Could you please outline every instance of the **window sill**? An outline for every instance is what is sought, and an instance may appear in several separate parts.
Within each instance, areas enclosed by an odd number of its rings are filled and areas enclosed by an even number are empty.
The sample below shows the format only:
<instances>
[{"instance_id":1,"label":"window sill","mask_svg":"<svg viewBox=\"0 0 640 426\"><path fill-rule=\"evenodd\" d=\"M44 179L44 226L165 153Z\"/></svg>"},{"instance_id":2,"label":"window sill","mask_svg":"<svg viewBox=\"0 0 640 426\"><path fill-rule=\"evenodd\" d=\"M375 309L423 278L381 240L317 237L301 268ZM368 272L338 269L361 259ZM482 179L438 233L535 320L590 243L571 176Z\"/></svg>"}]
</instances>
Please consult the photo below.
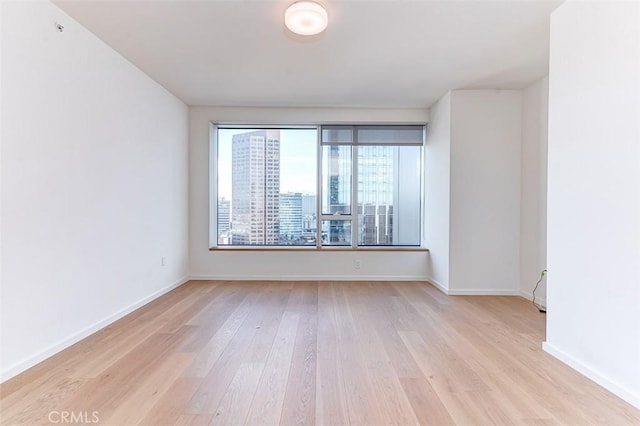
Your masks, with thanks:
<instances>
[{"instance_id":1,"label":"window sill","mask_svg":"<svg viewBox=\"0 0 640 426\"><path fill-rule=\"evenodd\" d=\"M271 247L263 246L226 246L224 247L211 247L208 251L242 251L275 252L281 251L314 252L353 252L357 251L366 252L368 251L373 252L427 252L430 250L424 247L404 246L369 246L361 247L339 246L325 246L321 247L311 246L306 247L304 246L291 247L285 246L275 246Z\"/></svg>"}]
</instances>

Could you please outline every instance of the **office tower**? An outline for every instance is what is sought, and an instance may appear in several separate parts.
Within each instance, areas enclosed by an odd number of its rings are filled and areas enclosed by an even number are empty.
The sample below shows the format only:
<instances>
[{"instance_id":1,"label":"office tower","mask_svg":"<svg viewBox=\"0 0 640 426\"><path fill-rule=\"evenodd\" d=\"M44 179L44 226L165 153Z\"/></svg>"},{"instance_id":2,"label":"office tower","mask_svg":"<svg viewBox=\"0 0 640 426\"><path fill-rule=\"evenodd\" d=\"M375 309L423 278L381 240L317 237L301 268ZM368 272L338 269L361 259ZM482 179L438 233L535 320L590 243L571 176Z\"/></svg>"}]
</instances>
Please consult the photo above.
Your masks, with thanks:
<instances>
[{"instance_id":1,"label":"office tower","mask_svg":"<svg viewBox=\"0 0 640 426\"><path fill-rule=\"evenodd\" d=\"M345 149L345 147L332 144L329 148L329 210L327 213L334 214L349 214L351 206L351 184L350 180L352 171L351 166L351 156L350 149Z\"/></svg>"},{"instance_id":2,"label":"office tower","mask_svg":"<svg viewBox=\"0 0 640 426\"><path fill-rule=\"evenodd\" d=\"M278 244L280 232L279 225L280 157L280 130L260 130L233 135L232 140L232 177L231 244L238 245L267 245Z\"/></svg>"},{"instance_id":3,"label":"office tower","mask_svg":"<svg viewBox=\"0 0 640 426\"><path fill-rule=\"evenodd\" d=\"M302 209L303 231L303 235L308 239L315 239L315 235L317 227L317 196L310 194L302 194Z\"/></svg>"},{"instance_id":4,"label":"office tower","mask_svg":"<svg viewBox=\"0 0 640 426\"><path fill-rule=\"evenodd\" d=\"M226 234L230 229L230 200L226 200L223 196L222 198L218 200L218 235L220 236Z\"/></svg>"},{"instance_id":5,"label":"office tower","mask_svg":"<svg viewBox=\"0 0 640 426\"><path fill-rule=\"evenodd\" d=\"M329 146L328 183L328 211L324 213L337 214L351 214L351 182L350 182L352 170L351 165L351 147L347 147L335 145ZM344 221L329 221L329 229L325 230L323 225L323 234L327 231L327 244L334 245L350 244L351 238L351 230L349 224Z\"/></svg>"},{"instance_id":6,"label":"office tower","mask_svg":"<svg viewBox=\"0 0 640 426\"><path fill-rule=\"evenodd\" d=\"M398 171L398 152L397 147L380 145L368 146L364 145L358 147L357 198L357 210L353 215L357 215L358 241L358 245L389 245L394 244L393 234L394 192L398 184L396 175ZM350 208L351 151L339 146L330 146L329 150L328 201L331 213L349 214ZM331 221L328 244L340 244L350 240L350 230L347 223L343 221Z\"/></svg>"},{"instance_id":7,"label":"office tower","mask_svg":"<svg viewBox=\"0 0 640 426\"><path fill-rule=\"evenodd\" d=\"M398 168L397 147L391 146L359 146L358 151L358 214L360 218L359 223L359 245L393 245L393 215L394 193L394 176Z\"/></svg>"},{"instance_id":8,"label":"office tower","mask_svg":"<svg viewBox=\"0 0 640 426\"><path fill-rule=\"evenodd\" d=\"M301 193L288 193L284 194L280 194L280 242L295 241L302 237L303 232L302 195Z\"/></svg>"},{"instance_id":9,"label":"office tower","mask_svg":"<svg viewBox=\"0 0 640 426\"><path fill-rule=\"evenodd\" d=\"M316 195L308 194L302 194L301 199L302 197L302 216L314 215L315 217L317 210L317 199Z\"/></svg>"}]
</instances>

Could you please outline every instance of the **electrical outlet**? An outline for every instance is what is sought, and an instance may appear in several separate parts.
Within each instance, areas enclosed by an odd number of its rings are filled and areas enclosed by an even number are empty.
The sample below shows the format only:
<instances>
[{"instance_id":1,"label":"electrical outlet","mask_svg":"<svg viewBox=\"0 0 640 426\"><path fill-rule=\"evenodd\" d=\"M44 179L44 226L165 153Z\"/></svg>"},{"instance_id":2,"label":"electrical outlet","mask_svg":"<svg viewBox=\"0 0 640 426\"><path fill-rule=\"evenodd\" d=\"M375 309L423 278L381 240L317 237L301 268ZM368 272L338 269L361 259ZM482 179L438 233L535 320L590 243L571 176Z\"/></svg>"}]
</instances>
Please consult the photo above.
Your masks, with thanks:
<instances>
[{"instance_id":1,"label":"electrical outlet","mask_svg":"<svg viewBox=\"0 0 640 426\"><path fill-rule=\"evenodd\" d=\"M355 269L359 269L361 268L361 264L360 260L356 260L355 259L354 264Z\"/></svg>"},{"instance_id":2,"label":"electrical outlet","mask_svg":"<svg viewBox=\"0 0 640 426\"><path fill-rule=\"evenodd\" d=\"M166 259L163 255L161 258L161 266L166 266Z\"/></svg>"}]
</instances>

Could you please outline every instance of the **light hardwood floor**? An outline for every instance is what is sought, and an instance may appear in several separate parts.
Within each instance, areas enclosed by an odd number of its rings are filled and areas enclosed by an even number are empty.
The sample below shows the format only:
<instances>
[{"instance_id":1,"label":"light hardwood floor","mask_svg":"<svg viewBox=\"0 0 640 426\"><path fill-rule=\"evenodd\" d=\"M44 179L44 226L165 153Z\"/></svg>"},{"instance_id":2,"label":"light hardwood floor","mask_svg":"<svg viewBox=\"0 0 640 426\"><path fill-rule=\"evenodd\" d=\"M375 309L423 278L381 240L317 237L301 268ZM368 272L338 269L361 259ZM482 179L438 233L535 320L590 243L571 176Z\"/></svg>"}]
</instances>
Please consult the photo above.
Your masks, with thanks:
<instances>
[{"instance_id":1,"label":"light hardwood floor","mask_svg":"<svg viewBox=\"0 0 640 426\"><path fill-rule=\"evenodd\" d=\"M428 284L411 282L216 282L194 281L186 284L0 386L1 424L46 424L60 421L65 412L102 425L165 424L189 425L222 424L310 425L439 424L640 424L640 412L540 350L546 319L525 300L517 297L476 297L446 296Z\"/></svg>"}]
</instances>

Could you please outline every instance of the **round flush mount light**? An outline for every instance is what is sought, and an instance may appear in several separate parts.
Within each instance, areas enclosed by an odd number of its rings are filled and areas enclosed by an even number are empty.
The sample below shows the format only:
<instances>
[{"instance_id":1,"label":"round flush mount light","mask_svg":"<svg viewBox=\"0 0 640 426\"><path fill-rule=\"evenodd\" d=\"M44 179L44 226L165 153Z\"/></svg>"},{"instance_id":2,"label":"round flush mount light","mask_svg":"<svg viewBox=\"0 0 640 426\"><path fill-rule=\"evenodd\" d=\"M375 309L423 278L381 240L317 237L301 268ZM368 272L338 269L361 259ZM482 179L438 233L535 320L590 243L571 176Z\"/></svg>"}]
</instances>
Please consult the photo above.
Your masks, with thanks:
<instances>
[{"instance_id":1,"label":"round flush mount light","mask_svg":"<svg viewBox=\"0 0 640 426\"><path fill-rule=\"evenodd\" d=\"M313 1L303 0L292 4L287 9L285 13L285 24L289 30L300 35L313 35L318 34L325 30L328 24L328 16L326 10L319 4Z\"/></svg>"}]
</instances>

